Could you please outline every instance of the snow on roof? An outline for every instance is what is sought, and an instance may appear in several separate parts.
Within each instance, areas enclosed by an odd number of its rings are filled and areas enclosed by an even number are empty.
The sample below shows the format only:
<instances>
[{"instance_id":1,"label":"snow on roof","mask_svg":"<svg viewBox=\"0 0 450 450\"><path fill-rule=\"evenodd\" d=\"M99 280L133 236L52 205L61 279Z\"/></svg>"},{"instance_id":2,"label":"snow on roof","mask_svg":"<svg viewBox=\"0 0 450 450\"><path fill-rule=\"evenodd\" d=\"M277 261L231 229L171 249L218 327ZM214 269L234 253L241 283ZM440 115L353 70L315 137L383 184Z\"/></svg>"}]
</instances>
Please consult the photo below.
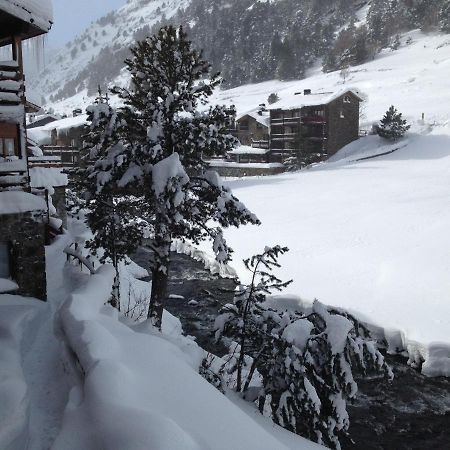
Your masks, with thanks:
<instances>
[{"instance_id":1,"label":"snow on roof","mask_svg":"<svg viewBox=\"0 0 450 450\"><path fill-rule=\"evenodd\" d=\"M228 152L228 154L239 155L245 154L256 155L262 155L267 153L270 152L270 149L256 148L249 146L244 145L240 145L231 151Z\"/></svg>"},{"instance_id":2,"label":"snow on roof","mask_svg":"<svg viewBox=\"0 0 450 450\"><path fill-rule=\"evenodd\" d=\"M49 31L53 22L53 9L52 0L0 0L0 9L26 22L31 23L45 32Z\"/></svg>"},{"instance_id":3,"label":"snow on roof","mask_svg":"<svg viewBox=\"0 0 450 450\"><path fill-rule=\"evenodd\" d=\"M361 102L362 100L357 89L347 87L347 88L332 92L313 92L307 95L302 94L291 96L287 98L283 98L269 107L271 110L278 109L295 109L310 106L316 106L328 104L347 93L351 93L357 97Z\"/></svg>"},{"instance_id":4,"label":"snow on roof","mask_svg":"<svg viewBox=\"0 0 450 450\"><path fill-rule=\"evenodd\" d=\"M41 145L50 145L51 143L51 130L45 130L41 129L44 127L35 127L37 128L32 128L27 130L27 136L32 138L32 139L36 144Z\"/></svg>"},{"instance_id":5,"label":"snow on roof","mask_svg":"<svg viewBox=\"0 0 450 450\"><path fill-rule=\"evenodd\" d=\"M0 214L15 214L34 211L48 210L46 204L43 198L37 196L23 191L5 191L0 193Z\"/></svg>"},{"instance_id":6,"label":"snow on roof","mask_svg":"<svg viewBox=\"0 0 450 450\"><path fill-rule=\"evenodd\" d=\"M70 117L59 120L54 121L47 124L41 127L37 127L34 129L45 131L57 129L58 130L62 130L80 126L86 124L87 120L87 114L83 114L75 117Z\"/></svg>"},{"instance_id":7,"label":"snow on roof","mask_svg":"<svg viewBox=\"0 0 450 450\"><path fill-rule=\"evenodd\" d=\"M270 115L269 111L262 111L262 114L259 114L260 109L255 109L257 110L252 110L242 114L238 115L236 119L238 121L244 117L249 116L253 118L259 123L267 127L269 126L270 120Z\"/></svg>"},{"instance_id":8,"label":"snow on roof","mask_svg":"<svg viewBox=\"0 0 450 450\"><path fill-rule=\"evenodd\" d=\"M62 172L63 168L57 168L53 167L49 168L43 167L34 167L29 170L30 176L31 187L39 188L56 187L67 186L68 182L68 178L66 174Z\"/></svg>"}]
</instances>

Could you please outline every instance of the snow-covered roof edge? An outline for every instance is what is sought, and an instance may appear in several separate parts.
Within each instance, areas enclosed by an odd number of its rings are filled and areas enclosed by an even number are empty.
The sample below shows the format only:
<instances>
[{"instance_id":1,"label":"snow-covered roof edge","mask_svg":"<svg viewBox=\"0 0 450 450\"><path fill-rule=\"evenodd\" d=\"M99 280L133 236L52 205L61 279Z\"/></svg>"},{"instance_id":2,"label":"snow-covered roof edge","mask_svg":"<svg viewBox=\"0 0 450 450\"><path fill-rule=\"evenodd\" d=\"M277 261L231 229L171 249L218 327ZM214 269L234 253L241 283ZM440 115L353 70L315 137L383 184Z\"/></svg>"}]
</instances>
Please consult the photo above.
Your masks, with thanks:
<instances>
[{"instance_id":1,"label":"snow-covered roof edge","mask_svg":"<svg viewBox=\"0 0 450 450\"><path fill-rule=\"evenodd\" d=\"M0 0L0 9L24 21L29 23L45 32L49 31L53 23L53 9L52 0Z\"/></svg>"},{"instance_id":2,"label":"snow-covered roof edge","mask_svg":"<svg viewBox=\"0 0 450 450\"><path fill-rule=\"evenodd\" d=\"M37 196L23 191L2 191L0 194L0 214L16 214L37 211L45 211L47 208L46 204L43 198Z\"/></svg>"},{"instance_id":3,"label":"snow-covered roof edge","mask_svg":"<svg viewBox=\"0 0 450 450\"><path fill-rule=\"evenodd\" d=\"M270 110L283 109L295 109L310 106L315 106L326 105L348 93L353 94L360 102L364 101L358 88L347 87L334 92L317 92L305 95L304 94L292 96L280 100L269 107Z\"/></svg>"},{"instance_id":4,"label":"snow-covered roof edge","mask_svg":"<svg viewBox=\"0 0 450 450\"><path fill-rule=\"evenodd\" d=\"M236 121L238 121L241 119L246 116L249 116L256 120L259 123L267 127L269 126L270 119L269 112L268 110L264 111L262 115L257 112L261 109L254 109L241 114L237 114Z\"/></svg>"}]
</instances>

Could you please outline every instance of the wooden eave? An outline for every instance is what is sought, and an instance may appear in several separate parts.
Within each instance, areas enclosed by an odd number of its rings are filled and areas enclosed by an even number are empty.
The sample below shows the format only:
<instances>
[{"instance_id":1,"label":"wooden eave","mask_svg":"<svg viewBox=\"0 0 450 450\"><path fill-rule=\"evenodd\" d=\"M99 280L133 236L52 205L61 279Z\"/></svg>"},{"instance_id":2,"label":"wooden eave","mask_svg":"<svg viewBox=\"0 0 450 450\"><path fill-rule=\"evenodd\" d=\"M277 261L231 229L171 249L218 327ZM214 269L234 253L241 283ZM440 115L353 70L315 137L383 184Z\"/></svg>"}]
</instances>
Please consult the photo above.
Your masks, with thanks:
<instances>
[{"instance_id":1,"label":"wooden eave","mask_svg":"<svg viewBox=\"0 0 450 450\"><path fill-rule=\"evenodd\" d=\"M0 10L0 47L11 44L11 36L20 36L22 40L26 40L46 33L46 31L33 24L33 23L22 20L6 11Z\"/></svg>"}]
</instances>

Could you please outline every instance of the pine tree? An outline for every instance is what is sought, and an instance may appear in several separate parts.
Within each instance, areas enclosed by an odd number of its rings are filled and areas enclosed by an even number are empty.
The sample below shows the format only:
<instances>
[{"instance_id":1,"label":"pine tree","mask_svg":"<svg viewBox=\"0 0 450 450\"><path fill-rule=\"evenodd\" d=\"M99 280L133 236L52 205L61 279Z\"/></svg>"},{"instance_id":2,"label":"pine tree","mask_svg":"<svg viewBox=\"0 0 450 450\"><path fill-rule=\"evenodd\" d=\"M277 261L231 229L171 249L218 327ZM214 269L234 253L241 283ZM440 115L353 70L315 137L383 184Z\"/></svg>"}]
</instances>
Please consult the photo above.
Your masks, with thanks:
<instances>
[{"instance_id":1,"label":"pine tree","mask_svg":"<svg viewBox=\"0 0 450 450\"><path fill-rule=\"evenodd\" d=\"M378 135L386 139L392 140L396 140L404 136L406 132L410 129L410 125L407 124L407 121L402 118L402 114L397 111L394 106L391 106L384 116L376 130Z\"/></svg>"},{"instance_id":2,"label":"pine tree","mask_svg":"<svg viewBox=\"0 0 450 450\"><path fill-rule=\"evenodd\" d=\"M448 0L444 0L439 12L439 24L440 30L446 33L450 33L450 1Z\"/></svg>"},{"instance_id":3,"label":"pine tree","mask_svg":"<svg viewBox=\"0 0 450 450\"><path fill-rule=\"evenodd\" d=\"M216 172L210 171L202 158L217 155L223 155L234 147L237 140L226 132L230 108L216 106L204 111L198 111L199 104L204 104L221 81L218 73L209 77L210 66L192 46L183 29L167 26L160 29L158 33L139 42L131 50L132 57L124 61L132 79L130 88L114 88L113 92L119 95L125 106L118 111L119 125L114 136L115 142L102 162L108 173L102 173L102 179L107 181L100 187L100 193L105 189L117 190L125 195L130 192L139 197L140 217L145 217L153 237L152 244L153 256L150 262L152 273L152 286L148 317L153 325L160 328L167 290L170 262L170 249L174 239L189 240L196 244L207 239L211 240L218 261L225 262L229 260L231 251L223 237L222 228L250 223L258 225L259 220L244 207L222 183Z\"/></svg>"},{"instance_id":4,"label":"pine tree","mask_svg":"<svg viewBox=\"0 0 450 450\"><path fill-rule=\"evenodd\" d=\"M278 97L277 93L271 93L268 97L267 101L269 105L277 102L278 100L279 102L279 95Z\"/></svg>"},{"instance_id":5,"label":"pine tree","mask_svg":"<svg viewBox=\"0 0 450 450\"><path fill-rule=\"evenodd\" d=\"M111 261L116 271L116 275L113 290L111 304L120 310L120 281L119 266L136 248L141 238L141 229L133 219L134 215L134 203L132 197L125 198L117 193L108 182L113 173L111 165L105 165L106 156L114 150L118 121L117 112L109 105L108 97L103 95L99 87L99 94L94 104L87 108L89 131L84 137L84 156L83 167L75 170L73 174L75 189L78 195L77 209L83 209L85 213L85 220L93 234L93 238L87 241L86 246L95 255L99 256L100 262Z\"/></svg>"}]
</instances>

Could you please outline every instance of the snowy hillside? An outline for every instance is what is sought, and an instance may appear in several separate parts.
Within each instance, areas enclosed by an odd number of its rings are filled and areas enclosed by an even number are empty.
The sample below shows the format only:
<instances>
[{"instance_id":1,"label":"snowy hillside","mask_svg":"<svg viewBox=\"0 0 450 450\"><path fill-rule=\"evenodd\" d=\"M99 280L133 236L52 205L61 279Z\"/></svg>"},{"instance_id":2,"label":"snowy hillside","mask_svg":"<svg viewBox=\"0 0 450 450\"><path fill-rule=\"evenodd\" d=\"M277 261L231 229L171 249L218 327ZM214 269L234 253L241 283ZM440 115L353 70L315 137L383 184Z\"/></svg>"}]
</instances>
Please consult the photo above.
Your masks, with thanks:
<instances>
[{"instance_id":1,"label":"snowy hillside","mask_svg":"<svg viewBox=\"0 0 450 450\"><path fill-rule=\"evenodd\" d=\"M244 86L229 90L218 92L215 99L216 103L235 104L239 113L253 109L262 102L267 102L268 95L273 92L277 93L281 100L287 99L306 89L312 89L312 92L326 92L341 89L345 86L357 89L367 100L362 107L364 114L361 125L379 120L392 103L410 120L419 120L423 112L427 122L445 123L450 117L448 106L450 99L450 35L435 33L426 34L419 31L412 31L401 36L402 45L398 51L385 50L372 61L363 65L350 68L350 73L344 84L339 72L324 73L318 68L311 70L308 77L304 80L288 82L273 81L257 84Z\"/></svg>"},{"instance_id":2,"label":"snowy hillside","mask_svg":"<svg viewBox=\"0 0 450 450\"><path fill-rule=\"evenodd\" d=\"M242 86L234 89L218 91L214 97L214 102L224 104L235 104L239 114L253 109L262 102L267 102L267 97L274 92L283 100L293 97L296 92L301 92L305 89L310 89L314 92L328 92L348 86L357 89L367 100L363 105L362 127L381 118L388 107L393 104L410 120L418 120L424 112L426 122L445 122L449 117L447 104L450 100L450 92L448 80L450 76L450 35L435 33L426 34L419 31L413 31L402 36L400 49L396 51L387 50L378 55L374 61L350 69L350 74L344 84L338 72L322 73L319 67L311 70L308 77L300 81L282 82L275 80L257 84ZM74 96L59 102L49 104L56 112L69 114L74 108L90 104L95 95L88 96L86 88ZM123 73L115 82L122 85L127 82L127 74Z\"/></svg>"},{"instance_id":3,"label":"snowy hillside","mask_svg":"<svg viewBox=\"0 0 450 450\"><path fill-rule=\"evenodd\" d=\"M32 96L36 91L41 96L48 98L62 90L66 90L66 95L70 97L79 91L86 94L88 86L83 90L82 86L86 84L87 74L94 70L90 64L95 60L104 57L103 70L107 71L111 70L111 63L110 52L128 48L134 40L134 33L145 25L150 26L165 17L169 18L180 8L186 7L190 0L154 0L150 1L134 0L128 0L127 4L93 23L81 34L63 48L51 56L44 71L30 81L29 89ZM104 74L99 72L97 84L102 83ZM96 83L89 87L95 92L96 88ZM79 99L71 104L79 104ZM97 65L95 70L99 70Z\"/></svg>"}]
</instances>

